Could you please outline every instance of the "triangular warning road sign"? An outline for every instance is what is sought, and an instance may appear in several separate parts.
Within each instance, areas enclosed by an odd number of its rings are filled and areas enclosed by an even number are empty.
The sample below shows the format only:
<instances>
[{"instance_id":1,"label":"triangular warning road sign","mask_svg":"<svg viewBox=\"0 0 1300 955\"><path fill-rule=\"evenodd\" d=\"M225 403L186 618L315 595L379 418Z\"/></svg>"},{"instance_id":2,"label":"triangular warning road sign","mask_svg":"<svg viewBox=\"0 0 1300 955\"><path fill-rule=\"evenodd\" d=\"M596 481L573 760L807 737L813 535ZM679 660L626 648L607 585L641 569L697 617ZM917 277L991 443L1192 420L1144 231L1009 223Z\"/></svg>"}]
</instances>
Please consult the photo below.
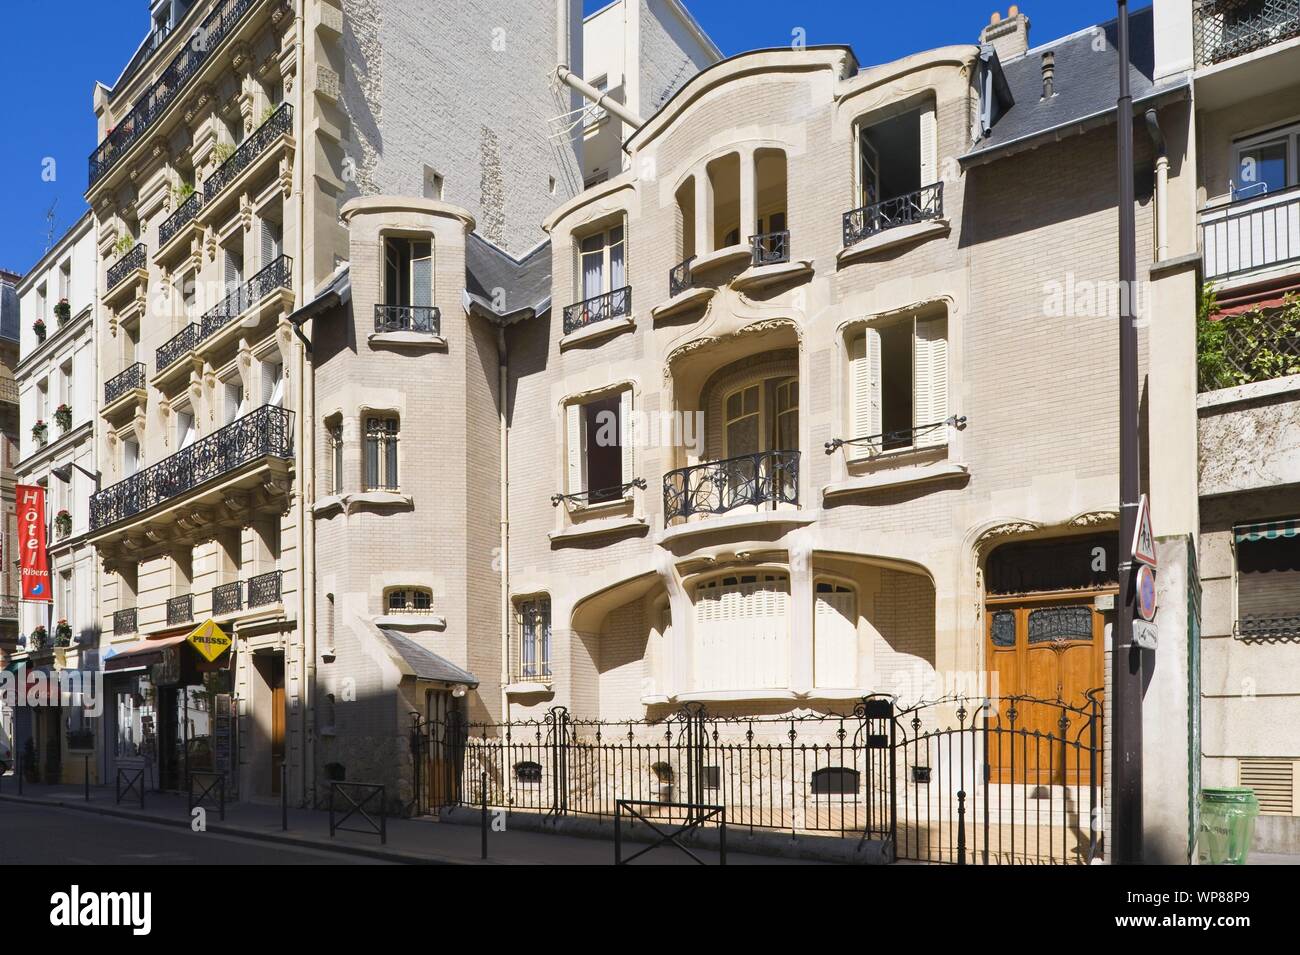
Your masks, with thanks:
<instances>
[{"instance_id":1,"label":"triangular warning road sign","mask_svg":"<svg viewBox=\"0 0 1300 955\"><path fill-rule=\"evenodd\" d=\"M1154 569L1158 566L1150 517L1149 502L1147 495L1143 494L1141 498L1134 538L1131 549L1133 560L1148 565Z\"/></svg>"}]
</instances>

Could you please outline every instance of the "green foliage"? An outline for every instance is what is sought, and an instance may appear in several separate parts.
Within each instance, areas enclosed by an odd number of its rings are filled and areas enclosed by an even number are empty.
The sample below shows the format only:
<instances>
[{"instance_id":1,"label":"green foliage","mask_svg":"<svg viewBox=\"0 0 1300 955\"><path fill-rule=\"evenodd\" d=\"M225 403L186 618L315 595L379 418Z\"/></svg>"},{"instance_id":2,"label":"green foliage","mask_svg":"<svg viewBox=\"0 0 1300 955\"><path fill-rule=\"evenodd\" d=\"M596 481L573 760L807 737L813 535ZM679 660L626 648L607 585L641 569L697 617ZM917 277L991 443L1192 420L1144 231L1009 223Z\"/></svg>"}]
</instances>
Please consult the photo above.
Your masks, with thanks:
<instances>
[{"instance_id":1,"label":"green foliage","mask_svg":"<svg viewBox=\"0 0 1300 955\"><path fill-rule=\"evenodd\" d=\"M136 244L135 240L129 233L124 233L117 239L112 248L115 255L120 258L132 250Z\"/></svg>"},{"instance_id":2,"label":"green foliage","mask_svg":"<svg viewBox=\"0 0 1300 955\"><path fill-rule=\"evenodd\" d=\"M195 187L192 183L182 182L172 186L171 189L174 201L178 204L182 203L195 193Z\"/></svg>"},{"instance_id":3,"label":"green foliage","mask_svg":"<svg viewBox=\"0 0 1300 955\"><path fill-rule=\"evenodd\" d=\"M1288 295L1280 308L1265 310L1260 309L1215 320L1216 291L1208 285L1203 288L1198 313L1197 337L1199 390L1203 392L1274 379L1300 373L1300 297Z\"/></svg>"},{"instance_id":4,"label":"green foliage","mask_svg":"<svg viewBox=\"0 0 1300 955\"><path fill-rule=\"evenodd\" d=\"M236 148L233 144L222 142L216 144L213 148L213 156L218 164L224 163L234 155Z\"/></svg>"}]
</instances>

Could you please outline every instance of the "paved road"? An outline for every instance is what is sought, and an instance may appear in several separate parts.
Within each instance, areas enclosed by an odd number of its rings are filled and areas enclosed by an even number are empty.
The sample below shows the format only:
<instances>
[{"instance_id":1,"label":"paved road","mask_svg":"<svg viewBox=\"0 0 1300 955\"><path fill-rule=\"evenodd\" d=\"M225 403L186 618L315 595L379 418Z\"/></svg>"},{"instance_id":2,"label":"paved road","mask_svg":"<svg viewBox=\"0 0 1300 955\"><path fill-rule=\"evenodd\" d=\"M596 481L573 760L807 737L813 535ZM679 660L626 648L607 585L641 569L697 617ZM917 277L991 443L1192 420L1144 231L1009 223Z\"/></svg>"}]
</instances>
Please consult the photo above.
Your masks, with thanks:
<instances>
[{"instance_id":1,"label":"paved road","mask_svg":"<svg viewBox=\"0 0 1300 955\"><path fill-rule=\"evenodd\" d=\"M75 811L0 801L0 865L31 864L221 865L225 864L336 865L372 865L388 863L357 856L281 845L211 833L195 833L185 829Z\"/></svg>"}]
</instances>

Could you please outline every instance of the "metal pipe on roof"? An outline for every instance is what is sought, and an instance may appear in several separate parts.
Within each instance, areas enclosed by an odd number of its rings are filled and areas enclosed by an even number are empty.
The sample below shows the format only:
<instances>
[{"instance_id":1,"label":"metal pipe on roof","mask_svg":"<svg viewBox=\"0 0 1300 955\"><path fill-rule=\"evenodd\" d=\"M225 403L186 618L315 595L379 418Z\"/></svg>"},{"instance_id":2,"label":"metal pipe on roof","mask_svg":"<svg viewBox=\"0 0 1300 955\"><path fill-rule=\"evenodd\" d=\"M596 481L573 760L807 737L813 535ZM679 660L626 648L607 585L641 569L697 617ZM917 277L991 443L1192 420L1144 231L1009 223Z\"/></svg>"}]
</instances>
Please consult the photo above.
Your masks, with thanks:
<instances>
[{"instance_id":1,"label":"metal pipe on roof","mask_svg":"<svg viewBox=\"0 0 1300 955\"><path fill-rule=\"evenodd\" d=\"M571 13L571 0L557 0L556 9L557 26L556 73L558 79L635 130L644 125L644 119L608 94L600 91L573 73L568 66L569 54L572 40L570 31Z\"/></svg>"}]
</instances>

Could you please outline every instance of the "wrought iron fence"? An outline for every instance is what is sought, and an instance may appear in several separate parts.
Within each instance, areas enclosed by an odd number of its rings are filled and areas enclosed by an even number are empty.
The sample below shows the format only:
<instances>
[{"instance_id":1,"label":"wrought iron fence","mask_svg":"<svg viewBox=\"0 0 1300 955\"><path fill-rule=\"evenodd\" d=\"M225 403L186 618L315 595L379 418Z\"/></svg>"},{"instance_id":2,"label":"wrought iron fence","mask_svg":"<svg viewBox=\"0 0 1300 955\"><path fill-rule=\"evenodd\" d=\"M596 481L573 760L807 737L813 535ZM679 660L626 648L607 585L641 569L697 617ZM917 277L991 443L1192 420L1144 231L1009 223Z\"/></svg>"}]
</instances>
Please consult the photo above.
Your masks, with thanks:
<instances>
[{"instance_id":1,"label":"wrought iron fence","mask_svg":"<svg viewBox=\"0 0 1300 955\"><path fill-rule=\"evenodd\" d=\"M137 608L128 608L115 611L113 618L113 631L115 636L131 634L138 632L137 621Z\"/></svg>"},{"instance_id":2,"label":"wrought iron fence","mask_svg":"<svg viewBox=\"0 0 1300 955\"><path fill-rule=\"evenodd\" d=\"M721 514L745 505L758 506L797 505L800 452L782 450L754 453L679 469L665 473L663 486L665 521L687 520L695 514Z\"/></svg>"},{"instance_id":3,"label":"wrought iron fence","mask_svg":"<svg viewBox=\"0 0 1300 955\"><path fill-rule=\"evenodd\" d=\"M91 496L90 530L97 530L145 511L161 503L189 492L206 482L261 458L270 457L291 458L293 454L292 433L293 412L267 404L158 463Z\"/></svg>"},{"instance_id":4,"label":"wrought iron fence","mask_svg":"<svg viewBox=\"0 0 1300 955\"><path fill-rule=\"evenodd\" d=\"M940 181L923 187L917 191L851 210L843 214L843 245L847 248L862 240L889 229L943 217L944 182Z\"/></svg>"},{"instance_id":5,"label":"wrought iron fence","mask_svg":"<svg viewBox=\"0 0 1300 955\"><path fill-rule=\"evenodd\" d=\"M167 621L168 625L174 625L193 621L193 594L186 594L167 599L166 607Z\"/></svg>"},{"instance_id":6,"label":"wrought iron fence","mask_svg":"<svg viewBox=\"0 0 1300 955\"><path fill-rule=\"evenodd\" d=\"M670 297L674 297L693 287L693 280L690 267L697 257L693 255L673 267L670 271L669 282Z\"/></svg>"},{"instance_id":7,"label":"wrought iron fence","mask_svg":"<svg viewBox=\"0 0 1300 955\"><path fill-rule=\"evenodd\" d=\"M250 578L247 582L247 607L252 608L273 604L280 602L282 593L282 571L276 570Z\"/></svg>"},{"instance_id":8,"label":"wrought iron fence","mask_svg":"<svg viewBox=\"0 0 1300 955\"><path fill-rule=\"evenodd\" d=\"M189 82L225 38L229 35L240 20L260 0L218 0L213 10L195 31L194 42L186 43L153 84L140 98L133 109L114 126L89 157L89 186L92 186L117 163L126 152L179 96Z\"/></svg>"},{"instance_id":9,"label":"wrought iron fence","mask_svg":"<svg viewBox=\"0 0 1300 955\"><path fill-rule=\"evenodd\" d=\"M292 105L284 102L255 131L251 133L229 158L218 167L205 181L203 187L204 201L209 203L257 158L265 152L279 136L292 134Z\"/></svg>"},{"instance_id":10,"label":"wrought iron fence","mask_svg":"<svg viewBox=\"0 0 1300 955\"><path fill-rule=\"evenodd\" d=\"M1203 212L1200 217L1201 245L1205 278L1222 280L1259 269L1300 260L1300 188L1253 197Z\"/></svg>"},{"instance_id":11,"label":"wrought iron fence","mask_svg":"<svg viewBox=\"0 0 1300 955\"><path fill-rule=\"evenodd\" d=\"M564 309L563 322L564 333L568 334L595 323L631 314L631 289L629 285L568 306Z\"/></svg>"},{"instance_id":12,"label":"wrought iron fence","mask_svg":"<svg viewBox=\"0 0 1300 955\"><path fill-rule=\"evenodd\" d=\"M202 339L201 329L198 324L190 322L181 331L166 342L156 350L156 371L160 372L196 347Z\"/></svg>"},{"instance_id":13,"label":"wrought iron fence","mask_svg":"<svg viewBox=\"0 0 1300 955\"><path fill-rule=\"evenodd\" d=\"M973 700L955 696L898 710L888 696L865 697L847 714L735 717L711 716L702 704L690 704L665 719L606 722L574 719L563 706L550 710L543 719L494 724L468 722L456 711L444 722L419 722L413 729L412 752L416 762L417 804L428 810L446 805L487 806L548 815L582 815L613 820L620 800L646 803L649 817L698 818L721 806L731 827L877 840L892 846L897 859L960 864L1035 863L1087 863L1102 856L1105 824L1102 803L1104 739L1099 691L1091 691L1079 706L1024 697Z\"/></svg>"},{"instance_id":14,"label":"wrought iron fence","mask_svg":"<svg viewBox=\"0 0 1300 955\"><path fill-rule=\"evenodd\" d=\"M243 582L238 580L212 588L212 614L219 615L233 613L243 609Z\"/></svg>"},{"instance_id":15,"label":"wrought iron fence","mask_svg":"<svg viewBox=\"0 0 1300 955\"><path fill-rule=\"evenodd\" d=\"M1193 31L1197 66L1213 65L1295 37L1300 35L1300 0L1194 0Z\"/></svg>"},{"instance_id":16,"label":"wrought iron fence","mask_svg":"<svg viewBox=\"0 0 1300 955\"><path fill-rule=\"evenodd\" d=\"M127 252L112 266L106 272L106 288L111 289L117 286L133 271L145 269L147 265L147 252L143 243L137 243L132 249Z\"/></svg>"},{"instance_id":17,"label":"wrought iron fence","mask_svg":"<svg viewBox=\"0 0 1300 955\"><path fill-rule=\"evenodd\" d=\"M196 190L160 225L158 242L160 247L164 246L179 233L182 228L194 220L203 205L205 195L200 191Z\"/></svg>"},{"instance_id":18,"label":"wrought iron fence","mask_svg":"<svg viewBox=\"0 0 1300 955\"><path fill-rule=\"evenodd\" d=\"M375 304L374 331L378 333L407 331L425 333L436 336L440 334L440 309L434 306L392 305Z\"/></svg>"},{"instance_id":19,"label":"wrought iron fence","mask_svg":"<svg viewBox=\"0 0 1300 955\"><path fill-rule=\"evenodd\" d=\"M291 287L292 259L282 254L242 285L233 289L224 300L204 314L200 320L199 341L206 340L239 316L246 310L276 289Z\"/></svg>"},{"instance_id":20,"label":"wrought iron fence","mask_svg":"<svg viewBox=\"0 0 1300 955\"><path fill-rule=\"evenodd\" d=\"M143 363L137 362L109 380L105 384L105 405L110 404L128 392L132 390L145 388L145 367Z\"/></svg>"},{"instance_id":21,"label":"wrought iron fence","mask_svg":"<svg viewBox=\"0 0 1300 955\"><path fill-rule=\"evenodd\" d=\"M759 266L788 262L790 257L789 245L790 241L790 231L777 231L752 236L750 240L752 252L752 265Z\"/></svg>"}]
</instances>

